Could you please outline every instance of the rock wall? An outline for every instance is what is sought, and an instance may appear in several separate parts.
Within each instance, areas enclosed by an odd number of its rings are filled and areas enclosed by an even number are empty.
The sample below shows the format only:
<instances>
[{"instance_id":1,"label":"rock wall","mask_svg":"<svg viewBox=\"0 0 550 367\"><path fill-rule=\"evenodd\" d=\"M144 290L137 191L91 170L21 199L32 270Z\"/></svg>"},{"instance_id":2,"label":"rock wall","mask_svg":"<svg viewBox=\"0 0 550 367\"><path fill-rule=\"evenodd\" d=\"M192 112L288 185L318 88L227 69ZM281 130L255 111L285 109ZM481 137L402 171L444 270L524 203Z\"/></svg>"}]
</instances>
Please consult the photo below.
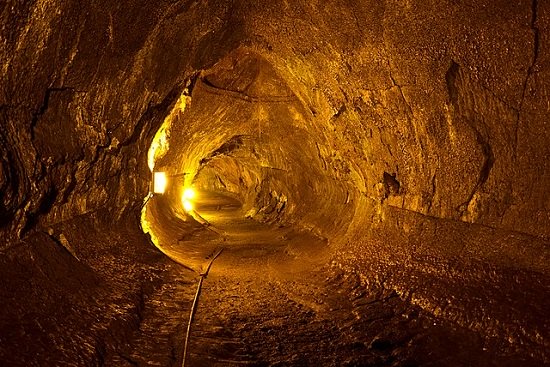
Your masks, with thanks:
<instances>
[{"instance_id":1,"label":"rock wall","mask_svg":"<svg viewBox=\"0 0 550 367\"><path fill-rule=\"evenodd\" d=\"M334 176L351 182L363 194L388 204L434 216L484 224L542 236L549 236L548 157L547 51L548 5L544 2L472 2L376 1L315 3L257 2L149 2L112 4L108 2L69 3L7 1L3 7L0 52L3 56L0 103L1 171L2 207L0 215L4 231L20 234L40 223L44 225L104 206L122 208L142 199L149 178L143 154L158 127L194 73L212 66L238 47L250 48L268 62L300 102L314 128L306 130L313 136L322 135L327 144L318 154Z\"/></svg>"},{"instance_id":2,"label":"rock wall","mask_svg":"<svg viewBox=\"0 0 550 367\"><path fill-rule=\"evenodd\" d=\"M443 0L215 1L34 1L6 0L0 4L0 226L5 295L12 295L27 265L32 282L28 292L60 283L54 293L62 298L75 287L62 277L81 272L83 284L93 284L98 273L107 279L118 269L110 263L118 250L82 238L98 218L115 226L110 229L138 258L148 251L144 237L135 233L138 223L121 214L136 218L151 179L146 154L157 130L185 93L188 107L176 117L176 149L160 163L178 175L189 169L199 172L196 183L227 188L242 198L252 214L265 221L281 221L309 229L343 246L337 265L360 276L366 284L378 282L434 314L484 333L488 330L535 347L548 346L545 325L538 324L548 303L544 295L522 316L515 303L535 298L546 285L550 212L549 41L550 1ZM69 229L83 264L43 232L64 226L68 219L80 223L84 213L83 226ZM137 293L132 279L142 279L143 269L135 269L136 276L120 280L123 297ZM20 293L10 303L23 320L26 294ZM118 229L127 226L142 246L136 249ZM91 344L86 347L91 359L98 355ZM109 243L100 230L95 234L102 244ZM100 293L90 290L80 304ZM516 281L519 292L504 286ZM101 268L89 271L90 262ZM48 298L53 309L57 301Z\"/></svg>"}]
</instances>

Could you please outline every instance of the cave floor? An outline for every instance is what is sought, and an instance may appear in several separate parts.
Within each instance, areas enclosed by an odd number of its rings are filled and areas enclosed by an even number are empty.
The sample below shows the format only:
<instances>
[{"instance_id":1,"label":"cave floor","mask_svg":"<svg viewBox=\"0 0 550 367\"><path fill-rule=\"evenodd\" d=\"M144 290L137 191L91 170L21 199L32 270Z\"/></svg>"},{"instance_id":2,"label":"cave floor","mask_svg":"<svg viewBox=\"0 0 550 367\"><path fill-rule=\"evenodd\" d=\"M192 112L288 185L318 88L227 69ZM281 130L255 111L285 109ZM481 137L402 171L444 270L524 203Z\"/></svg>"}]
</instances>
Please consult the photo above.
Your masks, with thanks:
<instances>
[{"instance_id":1,"label":"cave floor","mask_svg":"<svg viewBox=\"0 0 550 367\"><path fill-rule=\"evenodd\" d=\"M366 295L356 278L318 272L306 274L308 279L288 281L277 279L263 279L256 274L237 279L213 272L204 283L192 329L187 362L187 366L229 366L233 365L270 366L336 366L340 365L359 366L417 366L515 365L509 360L495 358L488 352L482 350L480 337L474 333L445 323L440 323L399 299L395 293L384 291ZM189 281L188 274L172 273L168 282L158 289L146 302L140 326L119 352L106 360L106 365L180 366L185 332L195 283Z\"/></svg>"},{"instance_id":2,"label":"cave floor","mask_svg":"<svg viewBox=\"0 0 550 367\"><path fill-rule=\"evenodd\" d=\"M515 351L503 349L501 342L485 334L442 319L404 299L391 289L366 285L359 273L340 269L321 249L330 247L330 243L306 231L254 222L244 217L234 206L218 206L200 212L212 226L196 228L181 244L187 241L218 246L225 250L215 259L203 285L191 331L186 366L541 366L542 360L530 357L531 347L519 345ZM0 365L19 366L83 365L106 366L180 366L191 307L199 279L198 273L171 260L157 251L140 230L132 213L113 221L103 213L99 212L79 217L54 227L53 234L38 232L20 245L26 248L27 258L15 259L26 275L17 282L2 284L4 312L0 322ZM533 305L533 317L544 325L544 292L538 301L531 292L523 292L530 283L534 291L545 290L532 279L548 284L539 276L525 278L521 288L512 287L505 297ZM0 268L4 277L10 278L9 252ZM525 294L529 301L522 301L517 294ZM452 287L469 287L455 283Z\"/></svg>"},{"instance_id":3,"label":"cave floor","mask_svg":"<svg viewBox=\"0 0 550 367\"><path fill-rule=\"evenodd\" d=\"M211 225L195 232L193 238L185 240L219 244L223 251L214 261L203 285L192 327L186 365L191 366L445 366L502 366L529 365L529 361L519 357L504 356L486 344L479 333L436 319L419 308L403 300L394 291L382 289L366 289L356 275L345 274L330 264L321 248L329 245L326 241L307 232L258 223L244 217L237 206L218 204L201 207L200 216ZM181 366L186 326L199 275L175 264L166 273L163 284L144 301L140 326L117 352L108 355L105 365L127 366ZM180 257L176 242L165 249L175 257Z\"/></svg>"}]
</instances>

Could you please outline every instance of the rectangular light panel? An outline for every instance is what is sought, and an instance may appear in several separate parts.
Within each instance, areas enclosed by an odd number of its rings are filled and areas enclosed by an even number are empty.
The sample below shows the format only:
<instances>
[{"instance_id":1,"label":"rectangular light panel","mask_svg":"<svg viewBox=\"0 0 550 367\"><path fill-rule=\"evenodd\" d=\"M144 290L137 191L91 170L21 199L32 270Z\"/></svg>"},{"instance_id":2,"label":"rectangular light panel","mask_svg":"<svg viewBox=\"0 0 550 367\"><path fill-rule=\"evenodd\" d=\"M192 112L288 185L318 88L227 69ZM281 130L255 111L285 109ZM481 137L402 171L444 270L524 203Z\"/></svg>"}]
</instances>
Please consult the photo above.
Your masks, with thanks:
<instances>
[{"instance_id":1,"label":"rectangular light panel","mask_svg":"<svg viewBox=\"0 0 550 367\"><path fill-rule=\"evenodd\" d=\"M156 194L162 194L165 192L167 184L167 178L165 172L154 172L153 179L153 193Z\"/></svg>"}]
</instances>

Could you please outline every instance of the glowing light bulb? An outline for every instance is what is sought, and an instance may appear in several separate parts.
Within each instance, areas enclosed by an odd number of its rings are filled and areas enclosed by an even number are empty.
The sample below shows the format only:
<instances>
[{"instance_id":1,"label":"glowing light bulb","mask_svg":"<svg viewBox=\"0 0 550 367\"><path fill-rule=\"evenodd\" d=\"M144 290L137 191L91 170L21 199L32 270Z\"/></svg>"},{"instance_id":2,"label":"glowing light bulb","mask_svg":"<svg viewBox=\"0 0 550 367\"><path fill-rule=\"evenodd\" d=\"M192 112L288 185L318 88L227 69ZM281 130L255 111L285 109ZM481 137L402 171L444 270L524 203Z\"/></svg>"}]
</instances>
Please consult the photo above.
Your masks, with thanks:
<instances>
[{"instance_id":1,"label":"glowing light bulb","mask_svg":"<svg viewBox=\"0 0 550 367\"><path fill-rule=\"evenodd\" d=\"M167 184L167 178L165 172L154 172L153 183L153 193L158 194L162 194L165 192Z\"/></svg>"},{"instance_id":2,"label":"glowing light bulb","mask_svg":"<svg viewBox=\"0 0 550 367\"><path fill-rule=\"evenodd\" d=\"M185 189L183 194L183 198L189 200L194 199L196 195L195 191L191 188L186 188L188 189Z\"/></svg>"},{"instance_id":3,"label":"glowing light bulb","mask_svg":"<svg viewBox=\"0 0 550 367\"><path fill-rule=\"evenodd\" d=\"M183 206L185 211L188 212L193 210L193 205L190 201L186 200L183 201Z\"/></svg>"}]
</instances>

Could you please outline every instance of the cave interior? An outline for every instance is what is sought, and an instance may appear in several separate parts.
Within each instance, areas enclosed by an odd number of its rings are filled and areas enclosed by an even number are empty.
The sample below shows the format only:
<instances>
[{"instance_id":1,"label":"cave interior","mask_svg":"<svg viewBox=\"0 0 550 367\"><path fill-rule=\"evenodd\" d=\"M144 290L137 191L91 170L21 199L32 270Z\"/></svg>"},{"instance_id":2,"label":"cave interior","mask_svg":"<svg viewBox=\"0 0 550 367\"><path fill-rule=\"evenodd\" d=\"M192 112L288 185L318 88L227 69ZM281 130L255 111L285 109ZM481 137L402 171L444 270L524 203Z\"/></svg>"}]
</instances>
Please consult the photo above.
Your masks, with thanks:
<instances>
[{"instance_id":1,"label":"cave interior","mask_svg":"<svg viewBox=\"0 0 550 367\"><path fill-rule=\"evenodd\" d=\"M0 300L0 366L544 366L550 362L550 1L464 0L251 1L243 0L138 0L106 1L4 0L0 5Z\"/></svg>"}]
</instances>

